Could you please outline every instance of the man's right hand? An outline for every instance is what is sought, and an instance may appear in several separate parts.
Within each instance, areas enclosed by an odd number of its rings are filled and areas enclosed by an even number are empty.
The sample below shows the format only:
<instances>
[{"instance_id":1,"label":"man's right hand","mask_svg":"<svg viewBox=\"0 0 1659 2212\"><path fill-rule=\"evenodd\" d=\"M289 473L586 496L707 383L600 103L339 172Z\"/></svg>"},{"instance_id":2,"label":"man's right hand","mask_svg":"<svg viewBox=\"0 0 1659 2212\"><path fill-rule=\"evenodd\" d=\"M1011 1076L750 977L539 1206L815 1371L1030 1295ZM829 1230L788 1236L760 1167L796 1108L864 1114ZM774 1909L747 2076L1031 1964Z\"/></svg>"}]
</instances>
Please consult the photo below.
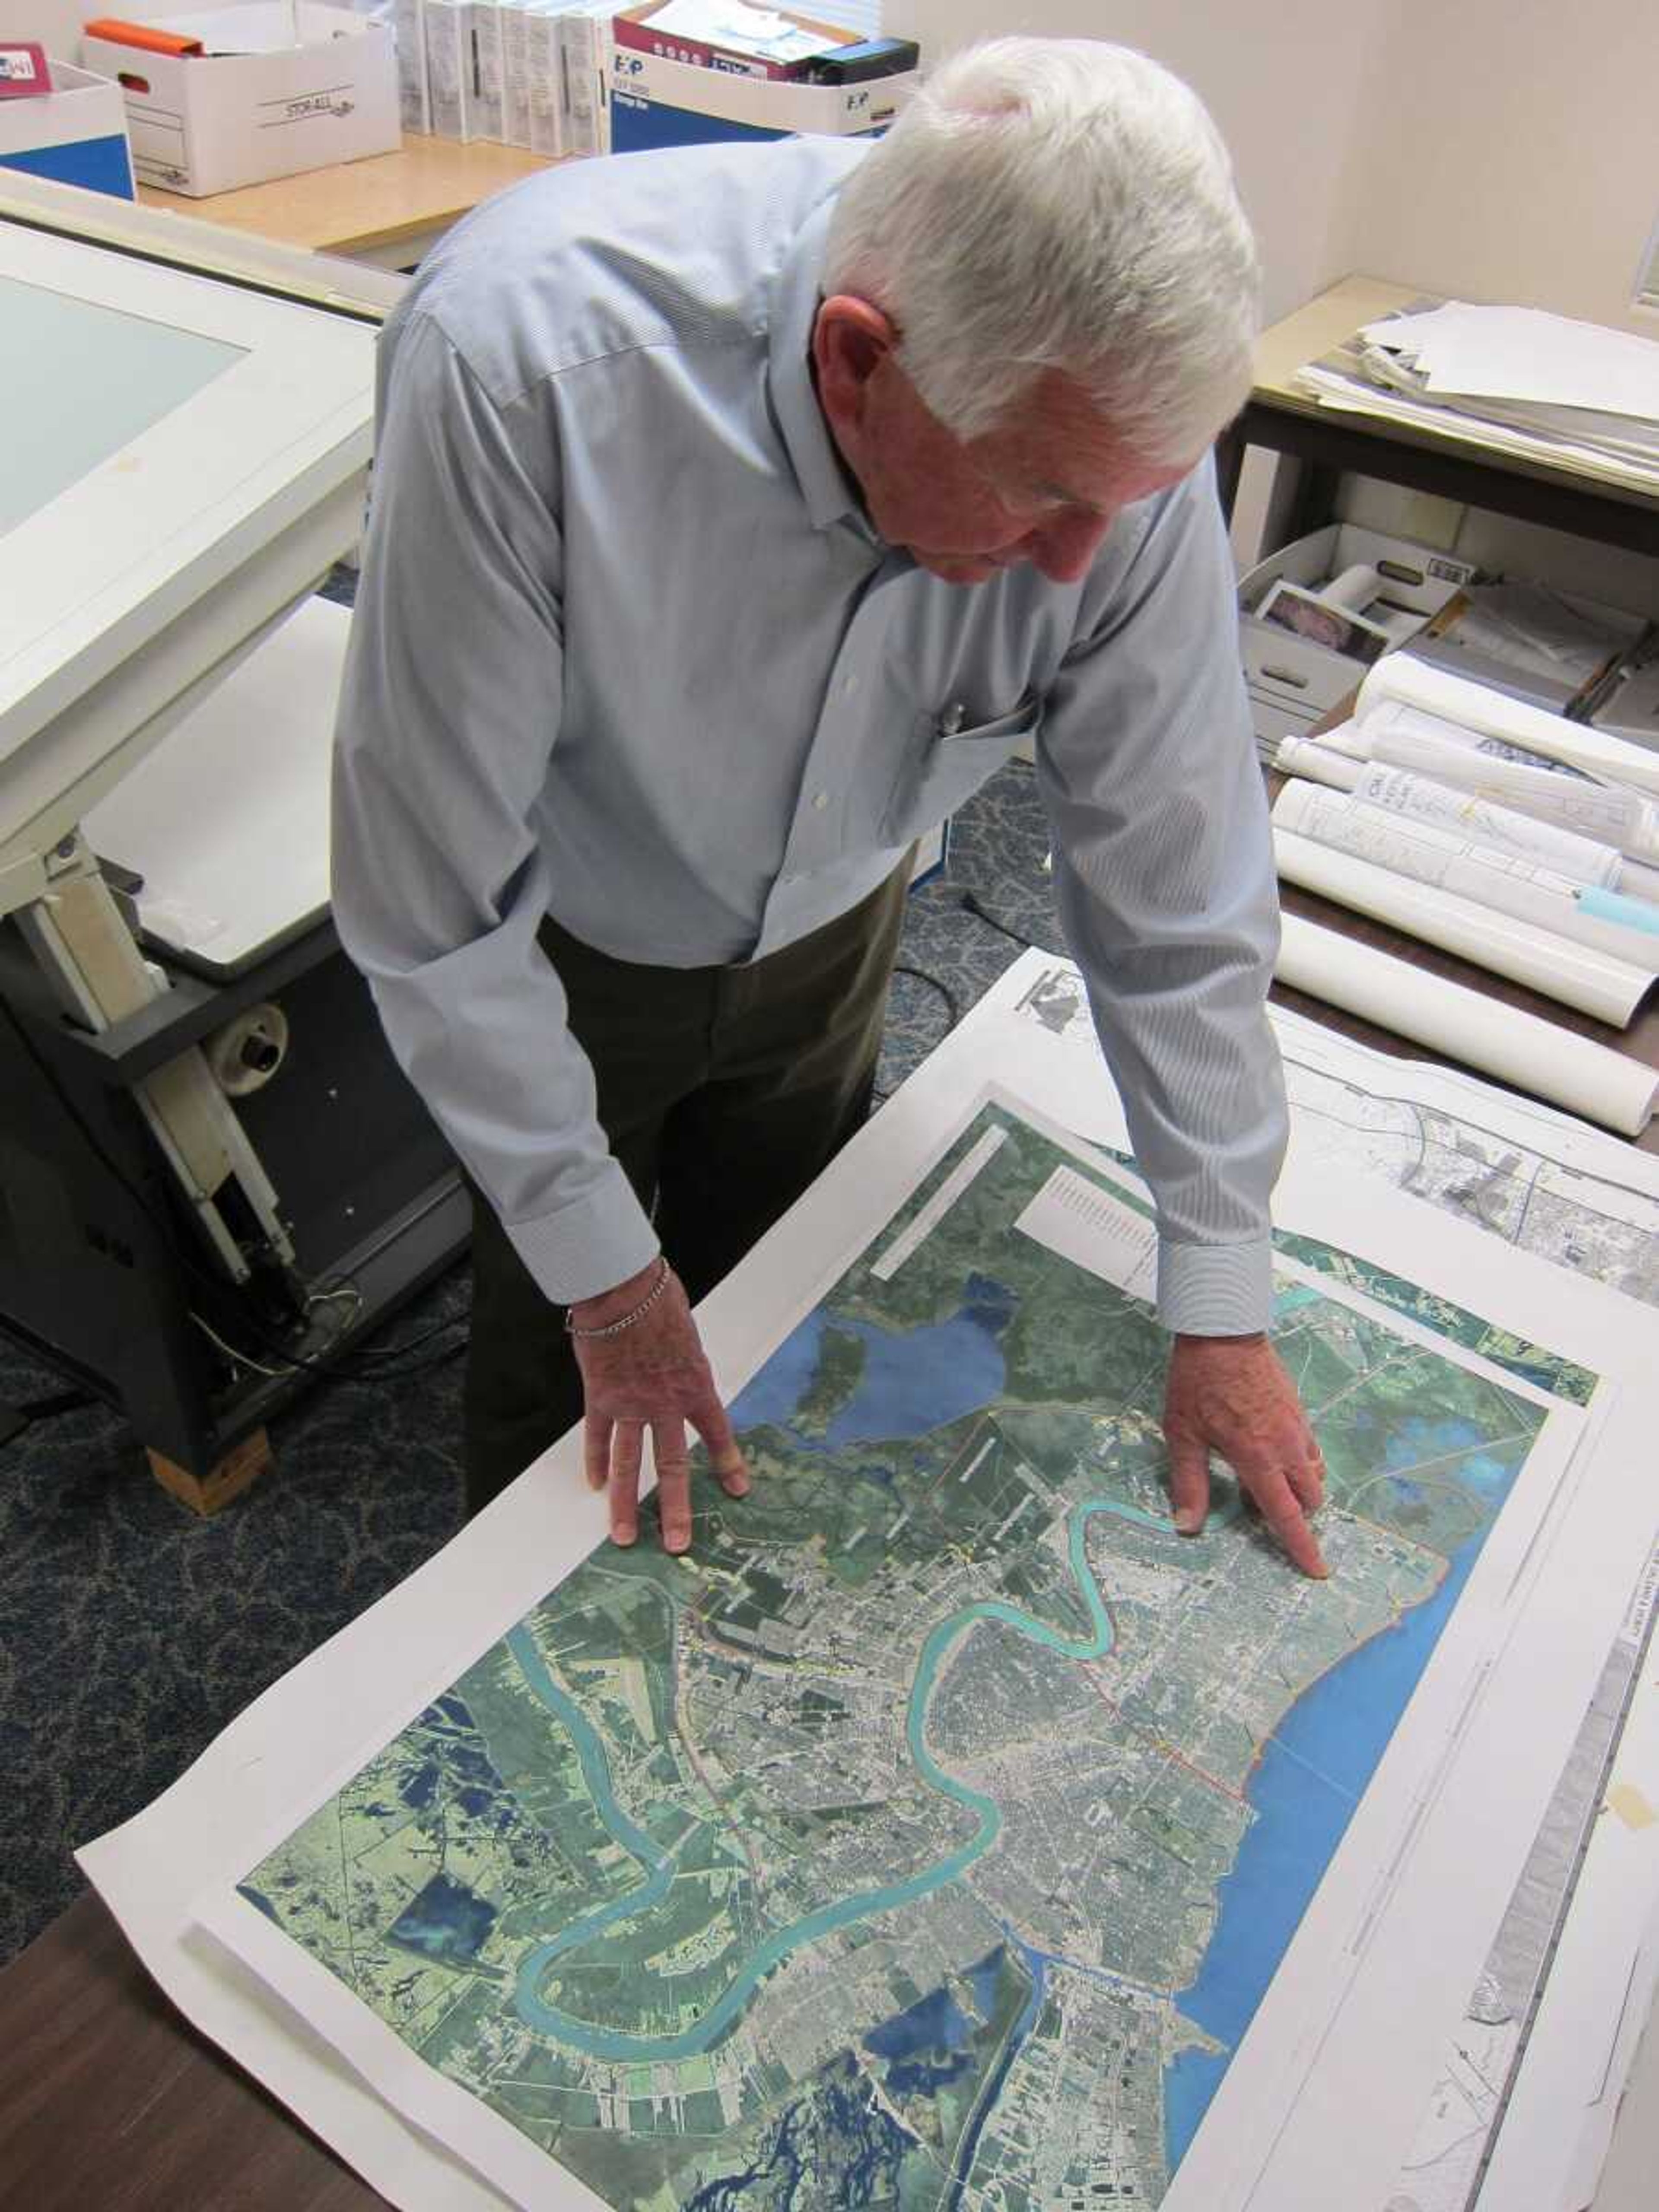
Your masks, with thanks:
<instances>
[{"instance_id":1,"label":"man's right hand","mask_svg":"<svg viewBox=\"0 0 1659 2212\"><path fill-rule=\"evenodd\" d=\"M670 1269L661 1293L636 1322L613 1336L572 1335L585 1390L585 1469L591 1489L608 1489L611 1540L626 1547L637 1540L639 1488L645 1430L652 1432L664 1545L671 1553L686 1551L693 1536L686 1423L695 1428L708 1449L714 1471L728 1496L741 1496L750 1489L750 1477L714 1380L684 1288ZM574 1331L603 1328L641 1305L657 1284L661 1263L653 1261L640 1273L599 1297L580 1302L570 1310Z\"/></svg>"}]
</instances>

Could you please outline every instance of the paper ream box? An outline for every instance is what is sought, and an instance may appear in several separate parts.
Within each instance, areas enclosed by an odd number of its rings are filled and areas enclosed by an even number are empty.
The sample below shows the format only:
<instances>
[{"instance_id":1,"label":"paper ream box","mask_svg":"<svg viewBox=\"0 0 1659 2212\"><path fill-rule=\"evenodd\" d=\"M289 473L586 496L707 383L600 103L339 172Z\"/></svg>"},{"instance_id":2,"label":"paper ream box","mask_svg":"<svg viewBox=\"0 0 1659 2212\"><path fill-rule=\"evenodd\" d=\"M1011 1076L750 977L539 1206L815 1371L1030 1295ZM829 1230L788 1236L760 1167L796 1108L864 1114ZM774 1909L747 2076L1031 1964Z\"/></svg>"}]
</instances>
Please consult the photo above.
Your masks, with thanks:
<instances>
[{"instance_id":1,"label":"paper ream box","mask_svg":"<svg viewBox=\"0 0 1659 2212\"><path fill-rule=\"evenodd\" d=\"M610 64L611 150L617 153L720 140L766 140L799 134L871 136L887 128L919 79L916 72L846 86L823 86L762 80L672 61L623 47L614 47Z\"/></svg>"},{"instance_id":2,"label":"paper ream box","mask_svg":"<svg viewBox=\"0 0 1659 2212\"><path fill-rule=\"evenodd\" d=\"M398 71L391 27L315 0L243 0L243 3L194 12L141 16L139 21L202 42L202 53L173 57L90 33L82 40L86 62L123 87L134 166L140 182L196 198L400 148Z\"/></svg>"},{"instance_id":3,"label":"paper ream box","mask_svg":"<svg viewBox=\"0 0 1659 2212\"><path fill-rule=\"evenodd\" d=\"M125 99L121 88L109 78L55 59L51 62L52 93L0 102L0 166L130 199L136 198Z\"/></svg>"}]
</instances>

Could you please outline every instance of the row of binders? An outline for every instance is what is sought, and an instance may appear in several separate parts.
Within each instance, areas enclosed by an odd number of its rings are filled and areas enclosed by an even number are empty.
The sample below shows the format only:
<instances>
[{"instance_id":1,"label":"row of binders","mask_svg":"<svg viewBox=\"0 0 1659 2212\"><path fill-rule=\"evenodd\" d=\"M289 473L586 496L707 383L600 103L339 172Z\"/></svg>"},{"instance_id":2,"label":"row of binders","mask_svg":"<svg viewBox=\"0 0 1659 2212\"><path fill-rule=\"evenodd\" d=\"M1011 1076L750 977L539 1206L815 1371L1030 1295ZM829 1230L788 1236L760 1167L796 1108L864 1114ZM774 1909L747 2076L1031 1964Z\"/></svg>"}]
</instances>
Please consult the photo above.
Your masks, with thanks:
<instances>
[{"instance_id":1,"label":"row of binders","mask_svg":"<svg viewBox=\"0 0 1659 2212\"><path fill-rule=\"evenodd\" d=\"M398 59L402 128L459 141L495 141L554 158L610 151L609 87L614 64L631 58L635 70L649 63L781 87L780 118L792 99L828 100L828 91L800 92L802 88L842 88L896 77L915 68L919 49L908 40L862 38L853 30L745 4L745 0L658 0L617 11L613 0L390 0ZM811 127L790 119L779 128Z\"/></svg>"},{"instance_id":2,"label":"row of binders","mask_svg":"<svg viewBox=\"0 0 1659 2212\"><path fill-rule=\"evenodd\" d=\"M605 91L613 0L393 0L402 127L409 131L464 142L494 141L556 158L608 151Z\"/></svg>"},{"instance_id":3,"label":"row of binders","mask_svg":"<svg viewBox=\"0 0 1659 2212\"><path fill-rule=\"evenodd\" d=\"M1379 661L1359 688L1351 720L1320 735L1285 738L1273 763L1286 778L1272 807L1275 855L1280 878L1619 1029L1628 1027L1659 973L1659 753L1528 704L1402 652Z\"/></svg>"}]
</instances>

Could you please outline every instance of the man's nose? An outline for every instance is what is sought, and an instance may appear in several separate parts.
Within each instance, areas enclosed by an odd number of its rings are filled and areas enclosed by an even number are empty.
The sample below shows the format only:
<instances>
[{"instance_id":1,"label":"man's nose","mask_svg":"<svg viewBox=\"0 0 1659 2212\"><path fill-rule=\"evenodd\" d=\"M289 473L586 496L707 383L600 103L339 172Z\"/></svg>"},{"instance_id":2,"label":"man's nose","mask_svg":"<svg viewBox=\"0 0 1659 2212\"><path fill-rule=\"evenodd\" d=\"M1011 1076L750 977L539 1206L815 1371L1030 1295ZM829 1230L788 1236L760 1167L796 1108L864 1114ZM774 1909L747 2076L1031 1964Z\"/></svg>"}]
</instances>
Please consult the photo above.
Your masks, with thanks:
<instances>
[{"instance_id":1,"label":"man's nose","mask_svg":"<svg viewBox=\"0 0 1659 2212\"><path fill-rule=\"evenodd\" d=\"M1085 575L1110 526L1110 516L1089 513L1058 520L1031 533L1028 559L1050 581L1065 584L1079 581Z\"/></svg>"}]
</instances>

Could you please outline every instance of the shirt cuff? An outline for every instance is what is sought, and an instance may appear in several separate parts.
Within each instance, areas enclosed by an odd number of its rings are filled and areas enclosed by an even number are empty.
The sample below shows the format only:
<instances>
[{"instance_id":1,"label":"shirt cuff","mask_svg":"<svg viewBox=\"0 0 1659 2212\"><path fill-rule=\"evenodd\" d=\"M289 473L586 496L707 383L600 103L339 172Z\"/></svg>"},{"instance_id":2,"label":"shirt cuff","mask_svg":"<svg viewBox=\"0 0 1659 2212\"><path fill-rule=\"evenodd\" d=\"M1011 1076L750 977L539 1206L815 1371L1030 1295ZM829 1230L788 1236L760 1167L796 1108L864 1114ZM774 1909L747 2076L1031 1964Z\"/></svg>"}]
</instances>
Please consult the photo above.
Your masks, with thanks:
<instances>
[{"instance_id":1,"label":"shirt cuff","mask_svg":"<svg viewBox=\"0 0 1659 2212\"><path fill-rule=\"evenodd\" d=\"M1273 1246L1269 1237L1224 1246L1159 1240L1157 1317L1171 1334L1222 1336L1254 1334L1267 1329L1273 1309Z\"/></svg>"},{"instance_id":2,"label":"shirt cuff","mask_svg":"<svg viewBox=\"0 0 1659 2212\"><path fill-rule=\"evenodd\" d=\"M577 1201L553 1213L525 1222L504 1224L510 1241L544 1294L553 1303L566 1306L611 1290L647 1266L661 1249L656 1233L618 1162L606 1161L599 1181Z\"/></svg>"}]
</instances>

